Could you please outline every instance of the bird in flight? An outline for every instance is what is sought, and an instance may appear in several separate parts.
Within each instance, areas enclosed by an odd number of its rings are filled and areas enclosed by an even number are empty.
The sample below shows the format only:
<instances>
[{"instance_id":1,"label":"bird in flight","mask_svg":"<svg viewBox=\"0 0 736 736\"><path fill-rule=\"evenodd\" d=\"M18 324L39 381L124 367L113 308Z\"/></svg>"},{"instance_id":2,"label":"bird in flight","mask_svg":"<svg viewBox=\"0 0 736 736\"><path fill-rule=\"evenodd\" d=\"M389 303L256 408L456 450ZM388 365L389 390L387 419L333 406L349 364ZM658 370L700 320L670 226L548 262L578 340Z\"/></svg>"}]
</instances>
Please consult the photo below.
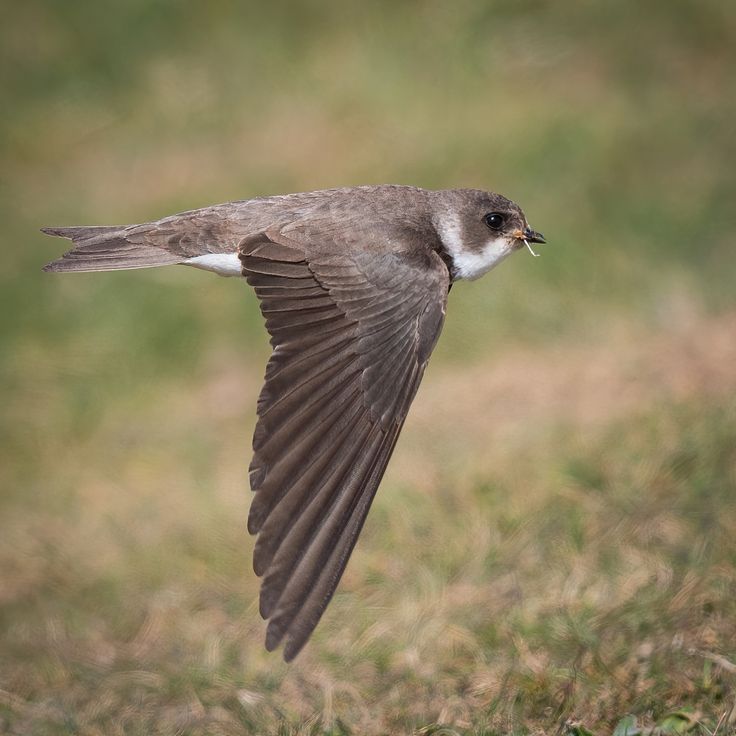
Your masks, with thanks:
<instances>
[{"instance_id":1,"label":"bird in flight","mask_svg":"<svg viewBox=\"0 0 736 736\"><path fill-rule=\"evenodd\" d=\"M431 191L408 186L381 185L326 190L252 199L210 206L138 225L44 228L42 232L70 239L75 247L43 269L54 272L119 270L182 264L228 276L242 276L255 289L273 349L258 404L249 476L254 496L248 519L249 532L257 535L253 561L255 573L262 578L259 613L267 620L266 647L270 652L284 641L283 659L291 661L307 642L334 593L362 527L443 324L449 290L455 280L479 278L516 250L546 241L530 227L520 207L500 194L470 189Z\"/></svg>"}]
</instances>

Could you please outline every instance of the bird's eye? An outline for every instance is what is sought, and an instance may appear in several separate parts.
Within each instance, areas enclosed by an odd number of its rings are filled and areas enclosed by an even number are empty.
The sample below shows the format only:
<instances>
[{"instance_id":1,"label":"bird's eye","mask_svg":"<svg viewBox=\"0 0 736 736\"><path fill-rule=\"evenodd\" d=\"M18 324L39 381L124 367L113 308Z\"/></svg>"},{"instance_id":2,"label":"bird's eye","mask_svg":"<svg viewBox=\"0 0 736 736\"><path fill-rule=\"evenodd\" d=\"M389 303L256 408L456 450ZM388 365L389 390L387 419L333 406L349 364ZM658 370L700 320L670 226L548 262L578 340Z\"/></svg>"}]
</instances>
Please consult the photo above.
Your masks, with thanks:
<instances>
[{"instance_id":1,"label":"bird's eye","mask_svg":"<svg viewBox=\"0 0 736 736\"><path fill-rule=\"evenodd\" d=\"M502 229L504 225L505 221L505 217L501 214L497 213L490 213L484 216L484 220L486 224L490 229L498 231Z\"/></svg>"}]
</instances>

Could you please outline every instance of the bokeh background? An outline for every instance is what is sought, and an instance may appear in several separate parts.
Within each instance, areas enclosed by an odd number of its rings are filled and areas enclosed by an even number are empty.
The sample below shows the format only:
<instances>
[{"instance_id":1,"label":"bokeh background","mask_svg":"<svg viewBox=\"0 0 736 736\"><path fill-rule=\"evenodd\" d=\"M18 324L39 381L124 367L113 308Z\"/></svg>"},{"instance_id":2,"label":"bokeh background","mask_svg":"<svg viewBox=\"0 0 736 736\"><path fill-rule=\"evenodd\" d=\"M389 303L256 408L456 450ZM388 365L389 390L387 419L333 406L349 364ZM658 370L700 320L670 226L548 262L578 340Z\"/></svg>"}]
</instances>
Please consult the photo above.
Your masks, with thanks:
<instances>
[{"instance_id":1,"label":"bokeh background","mask_svg":"<svg viewBox=\"0 0 736 736\"><path fill-rule=\"evenodd\" d=\"M622 717L701 734L736 728L736 8L729 0L580 1L492 0L232 2L29 0L0 6L0 391L0 731L13 734L470 733L550 732L607 733ZM263 650L249 535L247 471L255 401L269 349L254 297L242 283L183 268L101 274L50 275L39 270L65 247L37 231L43 225L131 223L225 200L334 186L384 182L497 190L518 201L549 242L537 260L522 252L482 280L453 289L444 333L344 581L309 646L290 668Z\"/></svg>"}]
</instances>

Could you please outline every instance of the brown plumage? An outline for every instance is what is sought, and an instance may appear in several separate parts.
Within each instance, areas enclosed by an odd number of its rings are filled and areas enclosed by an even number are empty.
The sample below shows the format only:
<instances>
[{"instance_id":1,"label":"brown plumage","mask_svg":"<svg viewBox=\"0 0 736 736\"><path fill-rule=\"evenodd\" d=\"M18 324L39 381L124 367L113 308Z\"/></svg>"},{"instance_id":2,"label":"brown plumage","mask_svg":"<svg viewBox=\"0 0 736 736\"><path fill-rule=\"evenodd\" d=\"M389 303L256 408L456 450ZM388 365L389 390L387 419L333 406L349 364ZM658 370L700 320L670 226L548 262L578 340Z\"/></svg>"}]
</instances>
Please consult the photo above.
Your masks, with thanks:
<instances>
[{"instance_id":1,"label":"brown plumage","mask_svg":"<svg viewBox=\"0 0 736 736\"><path fill-rule=\"evenodd\" d=\"M254 555L254 572L263 577L259 612L268 622L266 646L270 651L285 640L284 658L291 661L305 644L334 593L362 527L443 324L449 287L454 278L474 278L528 241L543 242L542 237L530 229L519 207L501 196L475 190L428 191L409 187L382 186L323 191L229 203L175 215L152 223L125 227L55 228L43 231L72 239L76 247L45 268L51 271L111 270L183 263L229 275L241 273L257 293L273 348L260 397L249 477L255 496L247 523L250 532L258 535Z\"/></svg>"}]
</instances>

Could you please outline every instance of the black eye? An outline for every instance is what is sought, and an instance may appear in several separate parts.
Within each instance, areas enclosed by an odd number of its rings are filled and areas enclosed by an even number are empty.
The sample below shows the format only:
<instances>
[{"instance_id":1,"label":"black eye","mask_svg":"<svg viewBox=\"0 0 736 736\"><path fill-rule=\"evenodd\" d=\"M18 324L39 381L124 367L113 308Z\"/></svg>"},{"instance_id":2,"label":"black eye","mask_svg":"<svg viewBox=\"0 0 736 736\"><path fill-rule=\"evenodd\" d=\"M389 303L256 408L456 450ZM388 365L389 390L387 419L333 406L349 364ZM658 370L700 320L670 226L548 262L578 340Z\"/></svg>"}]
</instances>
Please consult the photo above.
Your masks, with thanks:
<instances>
[{"instance_id":1,"label":"black eye","mask_svg":"<svg viewBox=\"0 0 736 736\"><path fill-rule=\"evenodd\" d=\"M484 220L486 224L490 229L498 231L502 229L504 225L505 221L505 217L501 214L497 213L490 213L484 216Z\"/></svg>"}]
</instances>

